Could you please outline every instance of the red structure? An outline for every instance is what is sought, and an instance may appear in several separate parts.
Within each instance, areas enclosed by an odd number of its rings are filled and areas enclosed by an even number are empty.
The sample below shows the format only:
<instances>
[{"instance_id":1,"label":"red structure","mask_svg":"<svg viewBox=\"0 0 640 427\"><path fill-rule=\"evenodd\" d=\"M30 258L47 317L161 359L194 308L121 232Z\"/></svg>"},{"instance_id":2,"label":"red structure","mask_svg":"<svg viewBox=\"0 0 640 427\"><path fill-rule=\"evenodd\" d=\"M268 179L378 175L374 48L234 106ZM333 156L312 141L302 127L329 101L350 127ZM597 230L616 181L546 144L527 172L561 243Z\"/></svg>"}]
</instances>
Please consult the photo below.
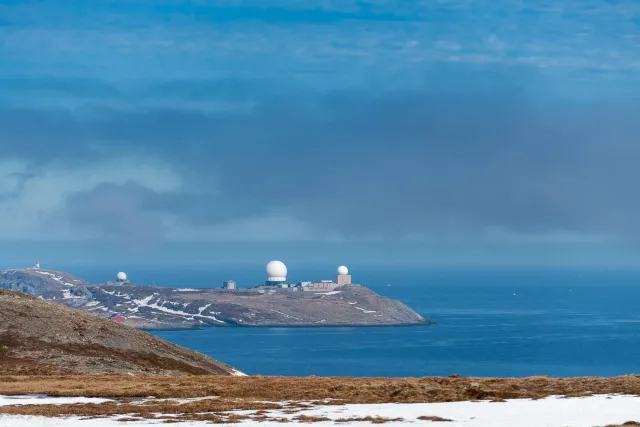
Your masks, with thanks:
<instances>
[{"instance_id":1,"label":"red structure","mask_svg":"<svg viewBox=\"0 0 640 427\"><path fill-rule=\"evenodd\" d=\"M119 313L111 316L110 319L111 320L118 323L124 323L126 319L126 318L121 315Z\"/></svg>"}]
</instances>

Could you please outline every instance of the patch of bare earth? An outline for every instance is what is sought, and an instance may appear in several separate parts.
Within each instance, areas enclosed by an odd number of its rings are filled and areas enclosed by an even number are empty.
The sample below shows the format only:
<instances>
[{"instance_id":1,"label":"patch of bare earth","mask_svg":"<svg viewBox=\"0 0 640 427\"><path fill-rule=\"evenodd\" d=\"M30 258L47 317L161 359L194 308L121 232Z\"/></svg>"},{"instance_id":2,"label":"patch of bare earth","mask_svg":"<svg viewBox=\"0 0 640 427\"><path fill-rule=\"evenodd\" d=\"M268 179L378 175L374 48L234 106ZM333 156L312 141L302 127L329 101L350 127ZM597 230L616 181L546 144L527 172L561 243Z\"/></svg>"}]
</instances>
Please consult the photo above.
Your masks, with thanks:
<instances>
[{"instance_id":1,"label":"patch of bare earth","mask_svg":"<svg viewBox=\"0 0 640 427\"><path fill-rule=\"evenodd\" d=\"M421 416L416 419L424 421L441 422L452 422L453 420L440 417L436 416Z\"/></svg>"}]
</instances>

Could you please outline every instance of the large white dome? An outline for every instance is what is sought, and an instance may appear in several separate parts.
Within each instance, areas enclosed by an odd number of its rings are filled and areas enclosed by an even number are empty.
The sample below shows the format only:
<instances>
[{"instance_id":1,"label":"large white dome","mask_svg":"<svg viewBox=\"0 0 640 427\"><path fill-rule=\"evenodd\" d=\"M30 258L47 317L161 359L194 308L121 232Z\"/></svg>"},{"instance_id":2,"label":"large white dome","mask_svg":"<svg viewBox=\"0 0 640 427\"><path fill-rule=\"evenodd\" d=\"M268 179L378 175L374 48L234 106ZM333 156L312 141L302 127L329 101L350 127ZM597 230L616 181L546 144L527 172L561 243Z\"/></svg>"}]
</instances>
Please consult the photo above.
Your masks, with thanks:
<instances>
[{"instance_id":1,"label":"large white dome","mask_svg":"<svg viewBox=\"0 0 640 427\"><path fill-rule=\"evenodd\" d=\"M345 266L339 266L337 270L337 274L340 275L348 275L349 271L347 267Z\"/></svg>"},{"instance_id":2,"label":"large white dome","mask_svg":"<svg viewBox=\"0 0 640 427\"><path fill-rule=\"evenodd\" d=\"M286 278L287 274L287 269L286 265L282 262L277 260L275 260L268 263L266 268L267 278Z\"/></svg>"},{"instance_id":3,"label":"large white dome","mask_svg":"<svg viewBox=\"0 0 640 427\"><path fill-rule=\"evenodd\" d=\"M117 273L117 280L120 281L125 281L127 280L127 276L126 273L122 272L118 272L120 273Z\"/></svg>"}]
</instances>

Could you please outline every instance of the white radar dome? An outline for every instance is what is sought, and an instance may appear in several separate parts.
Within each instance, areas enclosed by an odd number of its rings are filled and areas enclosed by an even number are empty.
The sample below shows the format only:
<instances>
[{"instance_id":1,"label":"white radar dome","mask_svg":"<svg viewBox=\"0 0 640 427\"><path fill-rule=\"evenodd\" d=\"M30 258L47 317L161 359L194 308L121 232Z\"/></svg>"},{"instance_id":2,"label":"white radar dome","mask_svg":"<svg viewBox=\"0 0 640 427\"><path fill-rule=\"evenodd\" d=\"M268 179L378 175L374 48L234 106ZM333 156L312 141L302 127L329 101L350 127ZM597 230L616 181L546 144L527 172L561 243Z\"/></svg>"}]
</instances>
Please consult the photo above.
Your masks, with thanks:
<instances>
[{"instance_id":1,"label":"white radar dome","mask_svg":"<svg viewBox=\"0 0 640 427\"><path fill-rule=\"evenodd\" d=\"M127 280L127 276L126 273L122 272L119 272L117 275L117 280L120 281L125 281Z\"/></svg>"},{"instance_id":2,"label":"white radar dome","mask_svg":"<svg viewBox=\"0 0 640 427\"><path fill-rule=\"evenodd\" d=\"M268 263L266 269L267 276L270 278L286 278L287 274L287 268L284 263L280 261L275 260Z\"/></svg>"},{"instance_id":3,"label":"white radar dome","mask_svg":"<svg viewBox=\"0 0 640 427\"><path fill-rule=\"evenodd\" d=\"M340 275L348 275L349 271L347 267L345 266L339 266L337 270L337 274Z\"/></svg>"}]
</instances>

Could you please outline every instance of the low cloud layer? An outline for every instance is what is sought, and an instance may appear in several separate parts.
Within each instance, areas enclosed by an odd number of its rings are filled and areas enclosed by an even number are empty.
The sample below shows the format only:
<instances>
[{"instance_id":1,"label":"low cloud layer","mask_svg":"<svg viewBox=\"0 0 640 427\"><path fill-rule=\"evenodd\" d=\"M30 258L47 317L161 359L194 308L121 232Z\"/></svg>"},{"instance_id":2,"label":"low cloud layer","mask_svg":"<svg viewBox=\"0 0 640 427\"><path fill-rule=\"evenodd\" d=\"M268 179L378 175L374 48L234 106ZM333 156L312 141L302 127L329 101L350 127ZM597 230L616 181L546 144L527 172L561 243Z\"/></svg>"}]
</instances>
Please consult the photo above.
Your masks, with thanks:
<instances>
[{"instance_id":1,"label":"low cloud layer","mask_svg":"<svg viewBox=\"0 0 640 427\"><path fill-rule=\"evenodd\" d=\"M65 211L71 228L92 229L113 237L134 236L160 238L172 231L167 227L215 227L230 221L249 220L276 214L309 224L307 237L419 239L519 235L597 235L634 240L640 229L640 205L635 198L635 183L640 177L636 163L640 148L634 143L640 132L635 104L551 105L481 93L474 96L397 94L372 98L360 93L349 93L301 105L295 102L267 105L252 112L220 116L170 111L150 111L139 114L102 113L98 119L61 112L51 127L28 142L34 168L11 174L15 182L7 192L17 204L20 192L49 168L91 168L93 182L74 183L75 190L65 191L59 208ZM160 191L151 187L154 178L145 182L131 174L137 163L153 171L155 163L170 171L174 184ZM128 150L133 154L127 162L131 171L116 174L112 169ZM0 135L6 141L23 132L7 122ZM6 152L25 152L24 142L4 145ZM69 145L50 145L49 134ZM27 123L29 112L22 112Z\"/></svg>"}]
</instances>

